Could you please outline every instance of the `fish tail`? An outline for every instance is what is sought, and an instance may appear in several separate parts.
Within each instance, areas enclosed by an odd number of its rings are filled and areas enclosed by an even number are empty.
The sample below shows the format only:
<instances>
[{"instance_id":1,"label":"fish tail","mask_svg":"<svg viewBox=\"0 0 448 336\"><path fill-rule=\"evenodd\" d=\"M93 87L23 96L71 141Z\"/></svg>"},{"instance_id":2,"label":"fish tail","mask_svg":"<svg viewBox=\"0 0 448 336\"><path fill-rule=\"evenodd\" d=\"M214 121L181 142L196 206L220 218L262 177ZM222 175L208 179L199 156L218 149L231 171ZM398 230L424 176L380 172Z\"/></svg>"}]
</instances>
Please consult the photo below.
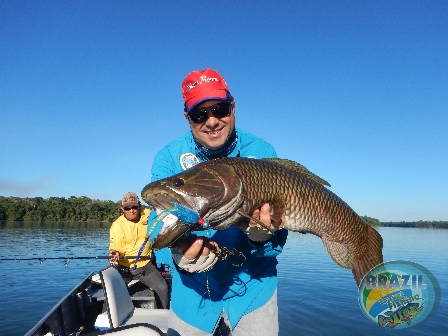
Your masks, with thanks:
<instances>
[{"instance_id":1,"label":"fish tail","mask_svg":"<svg viewBox=\"0 0 448 336\"><path fill-rule=\"evenodd\" d=\"M382 253L383 241L381 236L374 228L367 224L366 247L364 253L355 257L354 262L354 266L352 270L355 280L359 288L360 284L365 275L373 268L383 262L383 257Z\"/></svg>"}]
</instances>

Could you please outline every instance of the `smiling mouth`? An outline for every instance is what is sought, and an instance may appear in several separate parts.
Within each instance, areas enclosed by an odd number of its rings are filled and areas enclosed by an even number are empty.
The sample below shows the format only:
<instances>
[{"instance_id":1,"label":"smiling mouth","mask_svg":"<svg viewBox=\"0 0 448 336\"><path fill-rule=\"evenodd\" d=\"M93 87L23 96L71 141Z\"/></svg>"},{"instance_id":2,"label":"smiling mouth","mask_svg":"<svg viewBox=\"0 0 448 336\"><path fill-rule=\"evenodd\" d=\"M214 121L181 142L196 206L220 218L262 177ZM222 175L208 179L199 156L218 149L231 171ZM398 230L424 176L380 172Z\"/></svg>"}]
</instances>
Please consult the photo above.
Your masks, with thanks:
<instances>
[{"instance_id":1,"label":"smiling mouth","mask_svg":"<svg viewBox=\"0 0 448 336\"><path fill-rule=\"evenodd\" d=\"M216 135L222 131L224 129L222 128L219 129L210 131L205 131L206 134L211 135Z\"/></svg>"}]
</instances>

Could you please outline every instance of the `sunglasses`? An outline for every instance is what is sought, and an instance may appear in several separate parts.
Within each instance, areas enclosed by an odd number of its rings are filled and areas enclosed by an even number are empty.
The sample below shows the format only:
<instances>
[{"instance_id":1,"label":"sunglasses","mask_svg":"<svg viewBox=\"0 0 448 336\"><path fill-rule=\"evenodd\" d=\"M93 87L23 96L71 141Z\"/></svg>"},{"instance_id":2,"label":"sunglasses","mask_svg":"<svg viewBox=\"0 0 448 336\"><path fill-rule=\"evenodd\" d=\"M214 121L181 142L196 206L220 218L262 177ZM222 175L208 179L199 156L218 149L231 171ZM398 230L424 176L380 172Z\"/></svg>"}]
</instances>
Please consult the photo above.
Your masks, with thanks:
<instances>
[{"instance_id":1,"label":"sunglasses","mask_svg":"<svg viewBox=\"0 0 448 336\"><path fill-rule=\"evenodd\" d=\"M223 118L229 116L231 112L231 104L229 101L225 101L207 107L199 108L195 108L188 113L189 118L195 123L201 123L205 122L208 118L209 114L208 115L209 110L216 118Z\"/></svg>"},{"instance_id":2,"label":"sunglasses","mask_svg":"<svg viewBox=\"0 0 448 336\"><path fill-rule=\"evenodd\" d=\"M123 209L126 211L130 211L131 209L135 210L139 208L138 206L133 206L131 207L124 207Z\"/></svg>"}]
</instances>

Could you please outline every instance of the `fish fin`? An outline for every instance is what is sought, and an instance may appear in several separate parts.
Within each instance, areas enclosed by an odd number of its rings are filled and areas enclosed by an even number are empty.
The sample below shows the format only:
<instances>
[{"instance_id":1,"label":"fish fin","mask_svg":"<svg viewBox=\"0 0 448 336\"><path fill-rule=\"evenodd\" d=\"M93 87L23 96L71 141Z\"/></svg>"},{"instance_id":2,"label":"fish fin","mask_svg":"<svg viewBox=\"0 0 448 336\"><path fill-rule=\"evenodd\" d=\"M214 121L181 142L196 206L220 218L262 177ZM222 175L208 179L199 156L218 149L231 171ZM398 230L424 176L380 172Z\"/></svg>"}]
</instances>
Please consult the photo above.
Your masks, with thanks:
<instances>
[{"instance_id":1,"label":"fish fin","mask_svg":"<svg viewBox=\"0 0 448 336\"><path fill-rule=\"evenodd\" d=\"M349 247L343 244L323 239L322 240L324 245L327 252L336 263L340 266L347 269L352 269L354 264L353 263L354 259L353 255L350 251Z\"/></svg>"},{"instance_id":2,"label":"fish fin","mask_svg":"<svg viewBox=\"0 0 448 336\"><path fill-rule=\"evenodd\" d=\"M355 280L358 286L359 286L362 280L367 273L373 268L383 262L383 257L382 253L383 241L381 236L374 228L367 224L366 223L367 228L366 241L366 247L362 255L355 256L354 262L354 266L352 270Z\"/></svg>"},{"instance_id":3,"label":"fish fin","mask_svg":"<svg viewBox=\"0 0 448 336\"><path fill-rule=\"evenodd\" d=\"M296 172L301 174L311 180L322 185L327 185L325 186L331 187L331 185L325 180L316 175L310 171L304 166L294 161L286 159L274 158L264 158L263 160L269 161L278 164Z\"/></svg>"}]
</instances>

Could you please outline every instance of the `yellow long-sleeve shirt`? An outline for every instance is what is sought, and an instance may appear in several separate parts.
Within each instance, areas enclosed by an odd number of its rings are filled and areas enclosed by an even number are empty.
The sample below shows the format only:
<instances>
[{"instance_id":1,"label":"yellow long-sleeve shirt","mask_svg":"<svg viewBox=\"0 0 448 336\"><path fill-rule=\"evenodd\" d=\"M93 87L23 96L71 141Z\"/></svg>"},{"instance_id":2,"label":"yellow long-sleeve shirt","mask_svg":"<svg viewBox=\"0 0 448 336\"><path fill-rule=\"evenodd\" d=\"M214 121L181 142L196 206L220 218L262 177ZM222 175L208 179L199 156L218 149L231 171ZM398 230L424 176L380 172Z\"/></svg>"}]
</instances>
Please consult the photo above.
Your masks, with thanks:
<instances>
[{"instance_id":1,"label":"yellow long-sleeve shirt","mask_svg":"<svg viewBox=\"0 0 448 336\"><path fill-rule=\"evenodd\" d=\"M127 220L125 216L121 215L117 220L113 222L110 231L110 242L109 249L118 251L121 256L137 256L139 250L146 236L148 219L150 213L150 209L142 209L140 212L141 217L138 223ZM136 259L120 259L119 264L126 267L132 267ZM147 242L141 256L152 256L152 249L149 242ZM145 266L151 259L139 259L136 266L138 268Z\"/></svg>"}]
</instances>

